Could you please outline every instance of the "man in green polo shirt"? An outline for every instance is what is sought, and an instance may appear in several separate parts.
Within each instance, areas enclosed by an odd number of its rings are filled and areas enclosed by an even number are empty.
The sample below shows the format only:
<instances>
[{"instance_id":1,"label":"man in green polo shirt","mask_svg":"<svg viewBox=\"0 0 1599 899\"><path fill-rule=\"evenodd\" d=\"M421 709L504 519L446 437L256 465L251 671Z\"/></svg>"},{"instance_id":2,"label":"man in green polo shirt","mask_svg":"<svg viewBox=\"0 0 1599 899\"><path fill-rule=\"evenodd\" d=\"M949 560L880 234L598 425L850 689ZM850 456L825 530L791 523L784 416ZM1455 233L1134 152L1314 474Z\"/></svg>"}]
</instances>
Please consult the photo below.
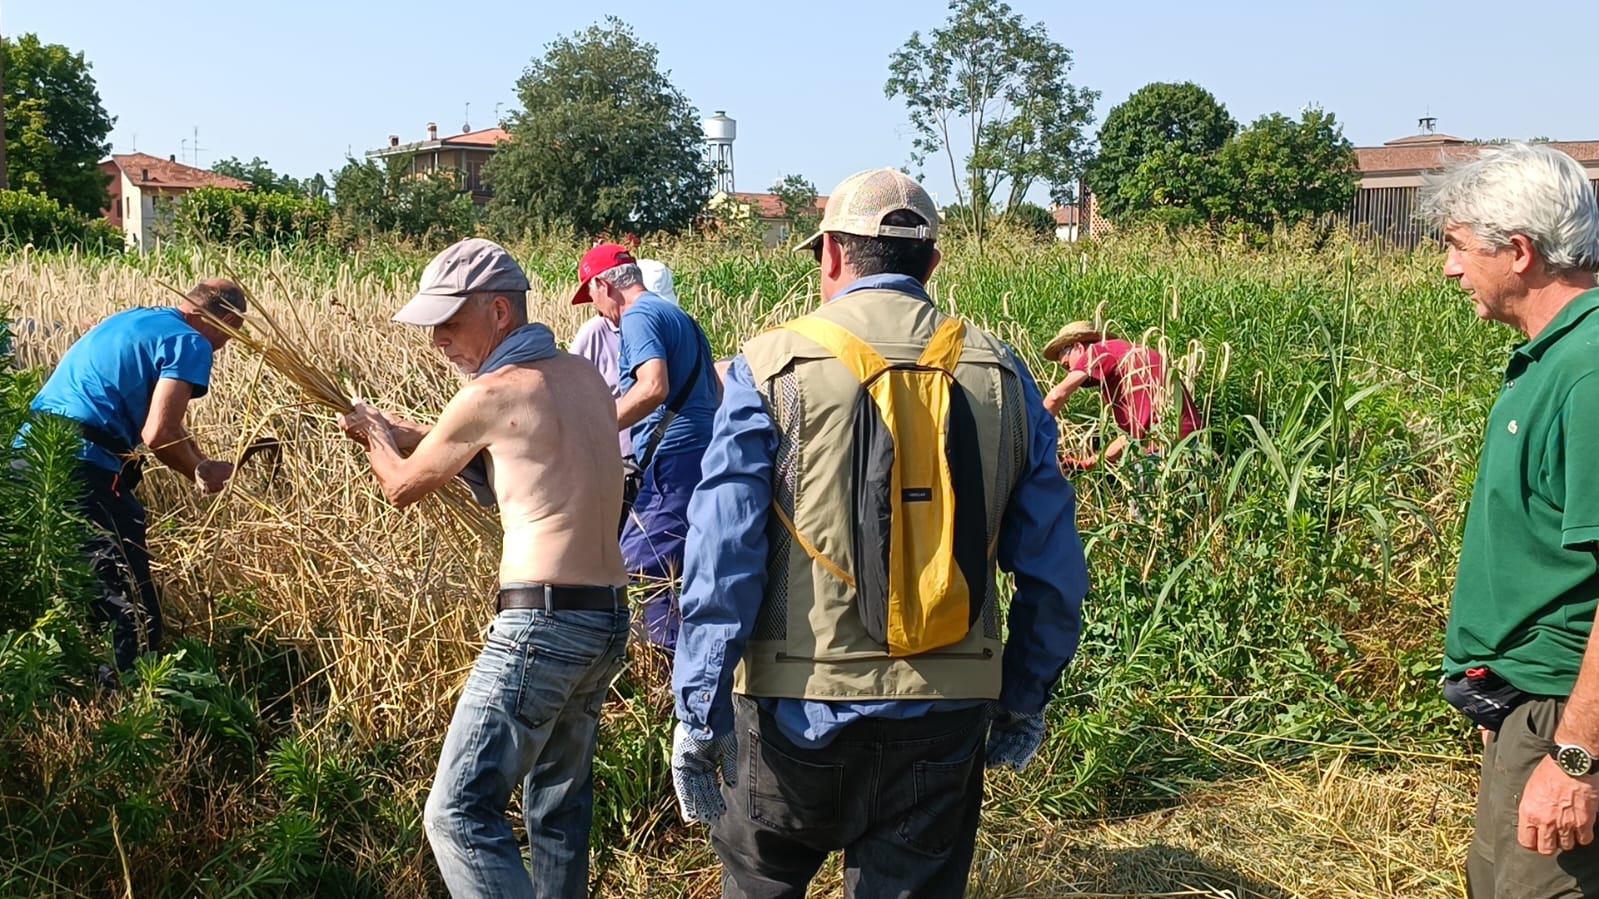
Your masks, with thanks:
<instances>
[{"instance_id":1,"label":"man in green polo shirt","mask_svg":"<svg viewBox=\"0 0 1599 899\"><path fill-rule=\"evenodd\" d=\"M1445 643L1445 695L1482 729L1485 746L1474 839L1466 861L1469 896L1511 899L1599 895L1599 845L1594 842L1599 786L1599 665L1589 639L1599 598L1599 340L1599 205L1585 172L1572 158L1549 147L1515 143L1489 150L1430 179L1422 194L1422 212L1443 228L1448 250L1443 272L1467 291L1479 317L1508 325L1527 337L1510 355L1500 393L1490 413L1466 525Z\"/></svg>"}]
</instances>

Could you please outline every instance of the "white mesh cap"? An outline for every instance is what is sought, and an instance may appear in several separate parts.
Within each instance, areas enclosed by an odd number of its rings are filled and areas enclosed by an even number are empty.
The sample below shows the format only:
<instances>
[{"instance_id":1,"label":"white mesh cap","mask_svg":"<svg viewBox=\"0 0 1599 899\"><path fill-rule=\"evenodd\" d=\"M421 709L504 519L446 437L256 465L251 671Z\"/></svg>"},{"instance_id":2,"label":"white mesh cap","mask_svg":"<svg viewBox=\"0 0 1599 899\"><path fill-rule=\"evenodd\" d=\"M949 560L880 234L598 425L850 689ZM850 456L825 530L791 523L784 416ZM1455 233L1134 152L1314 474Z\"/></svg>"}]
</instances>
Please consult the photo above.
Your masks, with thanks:
<instances>
[{"instance_id":1,"label":"white mesh cap","mask_svg":"<svg viewBox=\"0 0 1599 899\"><path fill-rule=\"evenodd\" d=\"M794 248L796 251L810 249L828 231L871 237L894 237L927 240L936 240L939 216L931 198L919 183L897 170L883 168L859 172L848 177L829 195L818 232ZM928 223L917 227L885 225L882 220L891 213L904 210L918 214Z\"/></svg>"}]
</instances>

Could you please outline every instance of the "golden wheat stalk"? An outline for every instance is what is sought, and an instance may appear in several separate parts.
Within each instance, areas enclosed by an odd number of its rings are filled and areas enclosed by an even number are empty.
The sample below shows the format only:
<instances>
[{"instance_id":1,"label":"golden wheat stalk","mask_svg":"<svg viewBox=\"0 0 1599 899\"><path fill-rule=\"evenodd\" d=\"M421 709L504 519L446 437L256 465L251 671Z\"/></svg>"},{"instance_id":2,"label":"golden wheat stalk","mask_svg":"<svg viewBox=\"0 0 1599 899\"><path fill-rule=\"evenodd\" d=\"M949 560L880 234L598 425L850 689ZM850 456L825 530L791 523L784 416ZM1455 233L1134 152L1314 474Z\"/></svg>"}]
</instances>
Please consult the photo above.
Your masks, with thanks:
<instances>
[{"instance_id":1,"label":"golden wheat stalk","mask_svg":"<svg viewBox=\"0 0 1599 899\"><path fill-rule=\"evenodd\" d=\"M257 336L241 325L236 327L205 309L200 310L208 320L235 341L259 355L269 367L296 386L308 399L341 414L352 410L353 403L334 378L310 362L311 354L303 349L289 330L282 327L227 263L222 262L223 270L245 295L249 310L244 323L255 317L264 325L267 336ZM464 531L492 544L501 539L497 520L474 501L457 485L435 491L426 506L438 523L458 536ZM158 277L157 283L181 296L188 294ZM306 330L291 308L290 312L301 334Z\"/></svg>"}]
</instances>

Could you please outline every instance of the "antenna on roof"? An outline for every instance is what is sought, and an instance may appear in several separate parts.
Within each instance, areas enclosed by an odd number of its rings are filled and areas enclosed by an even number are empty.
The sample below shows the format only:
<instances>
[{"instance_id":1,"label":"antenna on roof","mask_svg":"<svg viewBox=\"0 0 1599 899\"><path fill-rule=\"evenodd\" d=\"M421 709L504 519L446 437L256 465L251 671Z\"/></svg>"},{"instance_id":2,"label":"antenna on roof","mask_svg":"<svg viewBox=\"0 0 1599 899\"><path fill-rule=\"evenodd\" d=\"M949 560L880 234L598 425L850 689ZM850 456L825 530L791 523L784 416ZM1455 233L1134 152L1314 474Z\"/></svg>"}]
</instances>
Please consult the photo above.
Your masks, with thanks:
<instances>
[{"instance_id":1,"label":"antenna on roof","mask_svg":"<svg viewBox=\"0 0 1599 899\"><path fill-rule=\"evenodd\" d=\"M200 167L200 153L202 149L198 137L198 127L196 124L193 128L193 161L191 164L196 167Z\"/></svg>"},{"instance_id":2,"label":"antenna on roof","mask_svg":"<svg viewBox=\"0 0 1599 899\"><path fill-rule=\"evenodd\" d=\"M462 133L469 133L471 129L469 124L470 112L470 101L465 102L465 110L462 128Z\"/></svg>"},{"instance_id":3,"label":"antenna on roof","mask_svg":"<svg viewBox=\"0 0 1599 899\"><path fill-rule=\"evenodd\" d=\"M500 114L500 108L504 104L500 102L496 102L494 108L494 115L495 125L498 127L503 125L503 120Z\"/></svg>"}]
</instances>

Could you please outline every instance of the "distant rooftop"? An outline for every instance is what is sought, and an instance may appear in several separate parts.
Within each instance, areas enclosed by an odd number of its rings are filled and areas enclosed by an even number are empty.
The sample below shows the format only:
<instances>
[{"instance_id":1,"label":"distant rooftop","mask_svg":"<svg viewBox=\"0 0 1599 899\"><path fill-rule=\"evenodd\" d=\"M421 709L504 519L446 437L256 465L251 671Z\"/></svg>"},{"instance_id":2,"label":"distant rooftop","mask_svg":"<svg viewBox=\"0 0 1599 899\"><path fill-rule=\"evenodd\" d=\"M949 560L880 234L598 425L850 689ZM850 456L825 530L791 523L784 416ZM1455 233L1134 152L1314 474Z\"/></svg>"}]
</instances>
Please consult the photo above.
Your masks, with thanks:
<instances>
[{"instance_id":1,"label":"distant rooftop","mask_svg":"<svg viewBox=\"0 0 1599 899\"><path fill-rule=\"evenodd\" d=\"M1356 147L1359 171L1363 175L1423 172L1437 169L1449 162L1473 156L1491 144L1472 143L1451 135L1431 132L1412 135L1385 142L1381 147ZM1587 166L1599 165L1599 141L1551 141L1546 145L1563 152Z\"/></svg>"},{"instance_id":2,"label":"distant rooftop","mask_svg":"<svg viewBox=\"0 0 1599 899\"><path fill-rule=\"evenodd\" d=\"M494 127L467 132L437 136L437 128L430 128L430 138L401 144L397 135L391 135L389 145L366 153L366 157L373 158L409 154L431 150L457 148L474 148L491 149L498 143L510 140L512 136L502 128Z\"/></svg>"},{"instance_id":3,"label":"distant rooftop","mask_svg":"<svg viewBox=\"0 0 1599 899\"><path fill-rule=\"evenodd\" d=\"M206 186L242 190L250 189L251 185L242 180L144 153L113 154L109 159L135 184L142 188L162 188L187 190Z\"/></svg>"}]
</instances>

